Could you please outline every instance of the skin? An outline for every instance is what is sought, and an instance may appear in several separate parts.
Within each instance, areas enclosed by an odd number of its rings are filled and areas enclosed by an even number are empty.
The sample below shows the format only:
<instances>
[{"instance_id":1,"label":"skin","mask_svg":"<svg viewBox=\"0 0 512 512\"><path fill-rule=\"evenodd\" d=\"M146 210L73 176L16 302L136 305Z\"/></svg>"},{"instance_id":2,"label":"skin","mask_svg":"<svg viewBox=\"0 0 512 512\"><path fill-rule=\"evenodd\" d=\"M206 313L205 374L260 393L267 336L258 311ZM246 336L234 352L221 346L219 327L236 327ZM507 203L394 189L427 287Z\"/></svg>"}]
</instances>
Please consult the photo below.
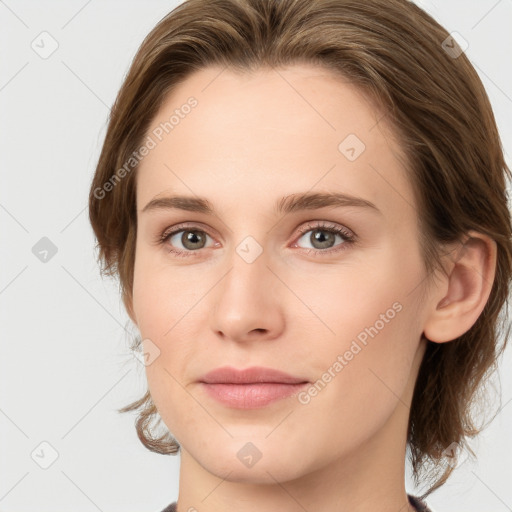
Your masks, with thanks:
<instances>
[{"instance_id":1,"label":"skin","mask_svg":"<svg viewBox=\"0 0 512 512\"><path fill-rule=\"evenodd\" d=\"M146 368L149 390L164 422L181 445L178 511L197 510L201 512L279 510L283 512L313 511L408 511L404 477L406 435L413 388L426 344L423 333L435 342L448 342L470 329L483 309L494 277L495 243L475 232L463 250L454 245L446 262L447 273L428 281L419 248L418 214L399 142L380 111L354 86L315 66L295 65L284 69L239 73L214 67L198 70L171 92L151 124L148 135L194 95L199 104L143 158L137 173L137 236L133 296L128 312L142 334L146 351L156 346L160 353ZM402 307L366 345L307 403L301 403L295 395L259 409L231 409L210 398L196 380L212 369L226 365L242 368L256 365L276 368L314 383L346 352L356 337L397 303ZM343 192L372 202L380 211L355 206L296 211L283 216L275 214L272 206L283 196L302 192ZM215 215L174 209L141 211L152 198L179 195L206 197L215 210ZM310 237L319 221L350 230L358 236L352 245L337 235L325 249ZM179 234L161 245L154 241L167 229L182 223L189 229L202 230L205 243L188 250ZM352 162L337 147L350 134L356 134L367 148ZM237 247L249 235L256 240L263 252L250 264L237 253ZM256 446L262 457L250 468L241 463L236 453L249 442ZM169 252L168 248L196 253L185 258Z\"/></svg>"}]
</instances>

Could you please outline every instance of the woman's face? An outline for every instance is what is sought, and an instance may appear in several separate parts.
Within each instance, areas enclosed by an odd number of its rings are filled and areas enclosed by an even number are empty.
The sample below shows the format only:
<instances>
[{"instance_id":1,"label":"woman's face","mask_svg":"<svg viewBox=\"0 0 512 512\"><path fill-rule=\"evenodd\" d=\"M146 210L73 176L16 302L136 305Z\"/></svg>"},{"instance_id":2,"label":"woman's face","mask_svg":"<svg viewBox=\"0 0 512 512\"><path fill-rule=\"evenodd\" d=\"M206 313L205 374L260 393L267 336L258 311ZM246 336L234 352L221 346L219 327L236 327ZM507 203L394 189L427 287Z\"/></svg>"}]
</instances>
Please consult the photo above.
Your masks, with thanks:
<instances>
[{"instance_id":1,"label":"woman's face","mask_svg":"<svg viewBox=\"0 0 512 512\"><path fill-rule=\"evenodd\" d=\"M410 399L425 345L420 341L427 309L421 299L426 276L419 250L418 214L399 145L386 126L386 116L366 101L357 88L316 67L300 66L242 74L214 67L195 72L168 96L147 133L145 156L137 172L137 235L132 312L148 353L146 371L152 398L168 428L181 445L182 455L213 474L236 481L269 482L291 479L350 458L363 464L377 453L403 456ZM297 385L206 385L200 381L209 371L227 366L240 370L256 366L279 370L310 384ZM266 400L272 391L286 393L273 401ZM227 394L227 401L218 400L211 391ZM159 244L159 238L177 230ZM206 200L211 212L198 202ZM176 195L190 199L171 201Z\"/></svg>"}]
</instances>

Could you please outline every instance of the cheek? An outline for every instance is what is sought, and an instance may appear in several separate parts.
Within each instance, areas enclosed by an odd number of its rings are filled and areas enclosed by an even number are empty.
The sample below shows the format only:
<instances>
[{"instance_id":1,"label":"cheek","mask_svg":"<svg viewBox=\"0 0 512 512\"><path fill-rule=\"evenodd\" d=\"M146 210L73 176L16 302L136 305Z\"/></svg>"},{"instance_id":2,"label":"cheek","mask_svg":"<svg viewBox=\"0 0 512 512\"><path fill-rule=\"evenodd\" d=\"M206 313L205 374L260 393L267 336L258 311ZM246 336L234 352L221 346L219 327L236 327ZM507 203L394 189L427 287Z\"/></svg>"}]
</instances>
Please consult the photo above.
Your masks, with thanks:
<instances>
[{"instance_id":1,"label":"cheek","mask_svg":"<svg viewBox=\"0 0 512 512\"><path fill-rule=\"evenodd\" d=\"M425 274L419 253L410 247L408 251L394 244L389 244L362 261L315 275L311 275L294 281L294 291L310 309L311 315L305 308L302 322L307 321L315 322L326 341L322 346L340 349L356 337L364 343L365 339L375 338L386 339L391 344L398 345L409 342L409 334L416 331L420 324L417 305L419 286Z\"/></svg>"},{"instance_id":2,"label":"cheek","mask_svg":"<svg viewBox=\"0 0 512 512\"><path fill-rule=\"evenodd\" d=\"M410 250L405 259L400 249L383 251L372 261L367 261L364 267L330 276L320 293L314 293L313 282L304 282L299 293L322 320L323 326L315 319L324 335L318 337L309 353L302 354L315 368L320 387L329 381L335 384L324 386L331 388L324 398L335 401L340 400L350 404L349 410L375 410L376 416L378 408L382 406L382 413L403 392L409 378L414 358L421 336L421 317L417 302L424 271L419 252L415 254Z\"/></svg>"},{"instance_id":3,"label":"cheek","mask_svg":"<svg viewBox=\"0 0 512 512\"><path fill-rule=\"evenodd\" d=\"M300 414L304 415L303 423L314 421L322 435L317 438L317 452L326 458L340 456L357 446L365 446L368 440L385 425L396 409L399 414L408 414L406 395L410 392L411 374L421 331L418 325L416 309L406 294L411 289L404 285L404 291L381 286L386 282L374 281L374 286L362 287L357 294L340 301L341 307L326 304L323 319L332 326L336 334L319 337L314 344L314 349L302 355L309 361L316 379L301 397L302 406L294 417L296 422L302 421Z\"/></svg>"},{"instance_id":4,"label":"cheek","mask_svg":"<svg viewBox=\"0 0 512 512\"><path fill-rule=\"evenodd\" d=\"M200 294L197 284L202 281L198 280L190 281L190 275L185 272L180 272L180 268L172 268L165 262L165 252L161 249L155 254L156 249L137 248L137 253L134 271L133 298L133 306L137 319L138 326L142 336L165 340L171 333L173 328L193 305L194 296Z\"/></svg>"},{"instance_id":5,"label":"cheek","mask_svg":"<svg viewBox=\"0 0 512 512\"><path fill-rule=\"evenodd\" d=\"M153 254L145 254L141 252L137 256L134 272L133 299L133 307L143 344L143 349L150 354L151 362L145 366L148 385L154 402L164 421L171 429L176 426L171 422L176 418L180 418L180 423L192 404L188 390L183 387L188 376L185 371L197 355L196 341L201 339L201 328L204 328L205 309L201 302L209 288L207 276L195 276L192 282L190 272L184 267L171 268L160 258L155 258ZM195 410L195 416L191 414L187 419L187 425L201 415Z\"/></svg>"}]
</instances>

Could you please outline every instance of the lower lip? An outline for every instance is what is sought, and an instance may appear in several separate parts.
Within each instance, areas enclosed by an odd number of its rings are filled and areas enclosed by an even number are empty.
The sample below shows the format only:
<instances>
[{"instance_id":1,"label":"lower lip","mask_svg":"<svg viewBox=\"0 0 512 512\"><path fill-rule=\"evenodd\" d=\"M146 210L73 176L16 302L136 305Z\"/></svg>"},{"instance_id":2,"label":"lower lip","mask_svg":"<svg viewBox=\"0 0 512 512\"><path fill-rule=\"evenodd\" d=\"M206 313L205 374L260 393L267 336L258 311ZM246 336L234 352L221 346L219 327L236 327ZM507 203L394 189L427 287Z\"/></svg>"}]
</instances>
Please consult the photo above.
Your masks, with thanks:
<instances>
[{"instance_id":1,"label":"lower lip","mask_svg":"<svg viewBox=\"0 0 512 512\"><path fill-rule=\"evenodd\" d=\"M297 393L308 384L308 382L297 384L271 383L237 384L215 384L201 383L202 386L210 396L214 398L221 403L232 408L245 409L251 409L264 407L271 403L291 396Z\"/></svg>"}]
</instances>

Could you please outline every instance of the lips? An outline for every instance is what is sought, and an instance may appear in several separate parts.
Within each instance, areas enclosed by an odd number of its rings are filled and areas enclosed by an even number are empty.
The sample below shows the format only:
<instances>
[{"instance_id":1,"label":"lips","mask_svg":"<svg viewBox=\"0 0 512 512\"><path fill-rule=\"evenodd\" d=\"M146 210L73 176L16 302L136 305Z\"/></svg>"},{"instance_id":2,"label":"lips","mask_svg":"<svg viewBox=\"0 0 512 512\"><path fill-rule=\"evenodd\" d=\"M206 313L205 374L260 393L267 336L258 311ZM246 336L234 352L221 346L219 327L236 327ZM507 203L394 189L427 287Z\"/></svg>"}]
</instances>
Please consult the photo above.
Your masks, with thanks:
<instances>
[{"instance_id":1,"label":"lips","mask_svg":"<svg viewBox=\"0 0 512 512\"><path fill-rule=\"evenodd\" d=\"M264 407L276 401L295 395L308 384L307 380L287 374L278 370L262 367L253 367L242 370L230 367L222 367L209 372L200 379L199 383L209 397L213 398L224 406L236 409L255 409Z\"/></svg>"},{"instance_id":2,"label":"lips","mask_svg":"<svg viewBox=\"0 0 512 512\"><path fill-rule=\"evenodd\" d=\"M231 367L226 366L211 370L198 381L209 384L236 384L267 383L298 384L308 382L307 379L296 377L275 369L263 367L252 367L241 370Z\"/></svg>"}]
</instances>

